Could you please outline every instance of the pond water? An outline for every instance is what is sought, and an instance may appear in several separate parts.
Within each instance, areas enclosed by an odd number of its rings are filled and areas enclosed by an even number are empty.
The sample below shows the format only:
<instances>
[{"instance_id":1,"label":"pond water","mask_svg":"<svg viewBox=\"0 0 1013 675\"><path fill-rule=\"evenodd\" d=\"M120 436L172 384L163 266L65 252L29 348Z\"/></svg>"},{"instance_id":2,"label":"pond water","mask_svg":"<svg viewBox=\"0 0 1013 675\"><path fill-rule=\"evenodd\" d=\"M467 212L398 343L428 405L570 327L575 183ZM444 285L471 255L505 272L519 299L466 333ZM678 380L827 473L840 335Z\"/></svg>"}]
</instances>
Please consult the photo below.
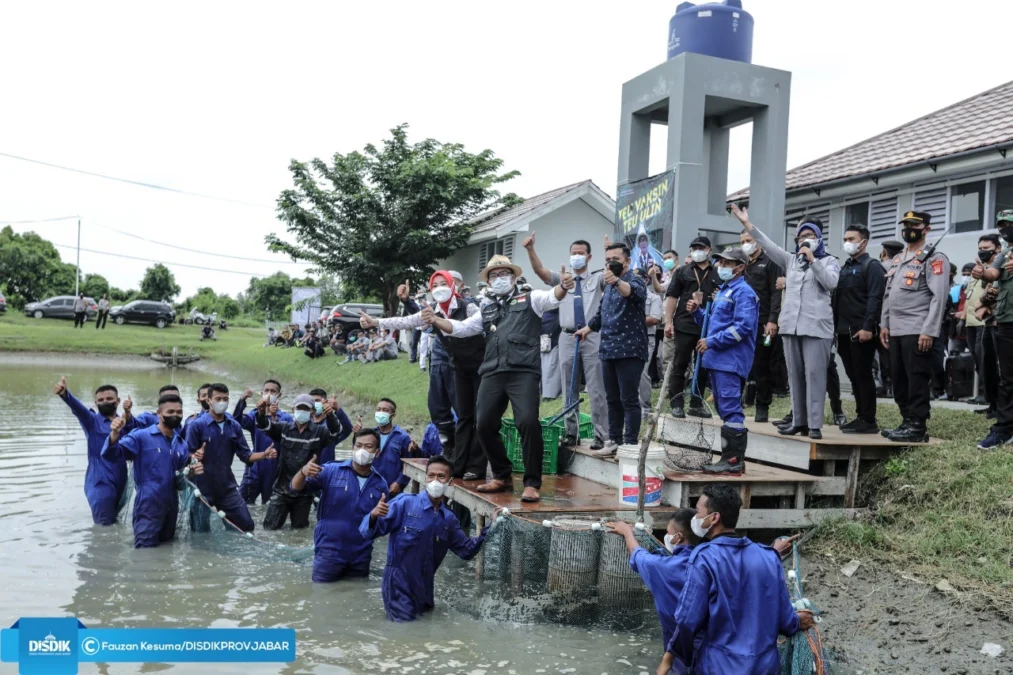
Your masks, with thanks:
<instances>
[{"instance_id":1,"label":"pond water","mask_svg":"<svg viewBox=\"0 0 1013 675\"><path fill-rule=\"evenodd\" d=\"M180 387L187 416L195 407L196 388L211 377L199 371L172 371L141 361L82 356L38 356L0 354L0 567L4 575L0 587L1 624L8 626L20 616L75 616L89 627L287 627L297 630L297 661L291 664L81 664L81 673L124 673L157 671L239 673L457 673L475 675L502 673L654 673L660 654L660 634L656 628L634 634L598 631L554 625L528 625L477 619L440 600L452 589L468 583L469 571L447 564L437 577L437 610L410 625L386 622L379 588L387 542L376 542L371 579L324 585L311 583L309 564L221 553L195 540L181 540L155 549L133 550L130 524L94 527L82 488L87 459L84 435L67 406L50 392L61 375L67 375L70 390L87 403L98 384L116 384L122 397L130 394L138 411L153 409L158 388L172 381ZM265 506L252 508L259 535L271 541L303 547L312 542L312 530L260 533ZM254 383L223 378L234 392ZM15 672L11 664L2 664L0 672Z\"/></svg>"}]
</instances>

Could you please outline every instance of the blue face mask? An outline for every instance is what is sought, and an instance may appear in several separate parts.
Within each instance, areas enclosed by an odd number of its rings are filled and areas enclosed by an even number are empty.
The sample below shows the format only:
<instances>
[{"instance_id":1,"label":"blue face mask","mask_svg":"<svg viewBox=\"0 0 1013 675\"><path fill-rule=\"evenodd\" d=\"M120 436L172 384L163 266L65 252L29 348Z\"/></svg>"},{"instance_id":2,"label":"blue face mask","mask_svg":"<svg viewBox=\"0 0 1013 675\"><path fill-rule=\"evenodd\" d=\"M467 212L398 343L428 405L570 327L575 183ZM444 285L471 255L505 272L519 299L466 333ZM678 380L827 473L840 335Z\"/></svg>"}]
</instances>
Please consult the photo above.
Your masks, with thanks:
<instances>
[{"instance_id":1,"label":"blue face mask","mask_svg":"<svg viewBox=\"0 0 1013 675\"><path fill-rule=\"evenodd\" d=\"M586 256L582 255L570 255L570 265L572 270L584 269L587 265Z\"/></svg>"},{"instance_id":2,"label":"blue face mask","mask_svg":"<svg viewBox=\"0 0 1013 675\"><path fill-rule=\"evenodd\" d=\"M726 282L732 279L735 275L734 268L719 266L717 269L717 273L721 280Z\"/></svg>"},{"instance_id":3,"label":"blue face mask","mask_svg":"<svg viewBox=\"0 0 1013 675\"><path fill-rule=\"evenodd\" d=\"M666 259L663 261L663 265L666 270L670 271L674 269L676 265L676 261L673 259Z\"/></svg>"},{"instance_id":4,"label":"blue face mask","mask_svg":"<svg viewBox=\"0 0 1013 675\"><path fill-rule=\"evenodd\" d=\"M377 424L382 427L388 425L391 420L391 414L386 412L377 411L374 416Z\"/></svg>"},{"instance_id":5,"label":"blue face mask","mask_svg":"<svg viewBox=\"0 0 1013 675\"><path fill-rule=\"evenodd\" d=\"M311 415L310 411L300 409L294 411L293 416L294 421L298 424L305 424L309 422Z\"/></svg>"}]
</instances>

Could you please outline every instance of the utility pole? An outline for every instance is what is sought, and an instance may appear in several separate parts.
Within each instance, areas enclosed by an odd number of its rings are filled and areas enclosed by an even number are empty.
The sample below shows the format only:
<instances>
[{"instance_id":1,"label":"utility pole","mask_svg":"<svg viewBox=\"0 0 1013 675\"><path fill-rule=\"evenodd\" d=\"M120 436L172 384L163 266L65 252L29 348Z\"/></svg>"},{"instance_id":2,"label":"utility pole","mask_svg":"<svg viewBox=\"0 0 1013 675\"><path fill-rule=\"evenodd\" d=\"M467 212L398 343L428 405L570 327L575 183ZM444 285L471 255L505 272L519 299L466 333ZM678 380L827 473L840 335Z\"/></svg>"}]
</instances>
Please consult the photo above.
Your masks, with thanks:
<instances>
[{"instance_id":1,"label":"utility pole","mask_svg":"<svg viewBox=\"0 0 1013 675\"><path fill-rule=\"evenodd\" d=\"M76 268L75 291L75 297L79 296L80 272L80 251L81 229L81 219L78 217L77 224L77 251Z\"/></svg>"}]
</instances>

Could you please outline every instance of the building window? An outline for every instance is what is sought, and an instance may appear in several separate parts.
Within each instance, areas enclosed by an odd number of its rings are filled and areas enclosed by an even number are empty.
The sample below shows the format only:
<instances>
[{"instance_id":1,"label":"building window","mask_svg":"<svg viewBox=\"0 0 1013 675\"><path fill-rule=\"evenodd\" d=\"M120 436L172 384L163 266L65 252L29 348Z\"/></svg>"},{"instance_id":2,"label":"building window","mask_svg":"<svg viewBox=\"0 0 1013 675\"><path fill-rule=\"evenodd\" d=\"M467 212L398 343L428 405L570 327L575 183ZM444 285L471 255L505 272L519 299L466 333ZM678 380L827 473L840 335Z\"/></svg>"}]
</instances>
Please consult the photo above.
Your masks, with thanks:
<instances>
[{"instance_id":1,"label":"building window","mask_svg":"<svg viewBox=\"0 0 1013 675\"><path fill-rule=\"evenodd\" d=\"M980 230L983 228L986 182L982 180L951 187L950 220L955 232L968 232Z\"/></svg>"},{"instance_id":2,"label":"building window","mask_svg":"<svg viewBox=\"0 0 1013 675\"><path fill-rule=\"evenodd\" d=\"M995 184L995 213L1009 209L1013 209L1013 176L1007 176L996 179ZM991 226L991 218L996 214L989 214L989 229Z\"/></svg>"},{"instance_id":3,"label":"building window","mask_svg":"<svg viewBox=\"0 0 1013 675\"><path fill-rule=\"evenodd\" d=\"M847 205L845 209L845 231L849 226L856 225L860 225L868 227L870 222L869 215L870 202L862 202L861 203L851 204Z\"/></svg>"},{"instance_id":4,"label":"building window","mask_svg":"<svg viewBox=\"0 0 1013 675\"><path fill-rule=\"evenodd\" d=\"M510 236L502 239L481 243L479 246L479 271L485 268L491 258L496 255L504 255L512 260L514 236Z\"/></svg>"}]
</instances>

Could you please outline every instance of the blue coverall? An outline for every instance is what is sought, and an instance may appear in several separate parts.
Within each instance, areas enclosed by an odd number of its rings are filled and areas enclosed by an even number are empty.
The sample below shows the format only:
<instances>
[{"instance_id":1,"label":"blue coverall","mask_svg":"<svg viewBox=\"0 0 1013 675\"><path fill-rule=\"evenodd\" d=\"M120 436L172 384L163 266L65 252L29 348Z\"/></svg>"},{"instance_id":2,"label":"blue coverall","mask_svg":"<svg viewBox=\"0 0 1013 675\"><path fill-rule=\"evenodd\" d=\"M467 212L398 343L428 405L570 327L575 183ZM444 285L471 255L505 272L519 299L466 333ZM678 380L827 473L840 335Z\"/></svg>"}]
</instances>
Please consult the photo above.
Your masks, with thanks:
<instances>
[{"instance_id":1,"label":"blue coverall","mask_svg":"<svg viewBox=\"0 0 1013 675\"><path fill-rule=\"evenodd\" d=\"M314 559L312 581L317 582L333 582L345 577L368 577L373 544L372 539L366 539L359 533L359 525L380 500L382 495L388 495L388 485L378 473L372 469L364 485L360 485L359 475L355 473L350 460L326 464L318 475L305 480L306 489L319 492L318 521L314 531Z\"/></svg>"},{"instance_id":2,"label":"blue coverall","mask_svg":"<svg viewBox=\"0 0 1013 675\"><path fill-rule=\"evenodd\" d=\"M171 441L164 436L157 425L136 429L114 443L107 439L101 453L103 458L116 461L126 459L133 461L133 470L136 489L133 517L134 548L157 547L160 542L170 541L174 538L178 513L178 501L175 485L177 472L187 466L190 460L185 441L179 435L173 434Z\"/></svg>"},{"instance_id":3,"label":"blue coverall","mask_svg":"<svg viewBox=\"0 0 1013 675\"><path fill-rule=\"evenodd\" d=\"M61 397L67 404L77 419L86 436L88 460L84 483L86 497L92 513L94 523L100 525L110 525L115 524L127 484L127 465L124 459L109 460L102 457L101 453L110 433L111 420L88 408L67 390ZM121 431L128 432L134 427L131 423Z\"/></svg>"},{"instance_id":4,"label":"blue coverall","mask_svg":"<svg viewBox=\"0 0 1013 675\"><path fill-rule=\"evenodd\" d=\"M396 482L403 487L409 483L408 477L404 475L402 459L409 457L408 448L411 442L410 436L398 426L394 425L385 442L381 439L381 448L376 454L372 467L387 482L388 486ZM376 429L377 433L381 434L380 429Z\"/></svg>"},{"instance_id":5,"label":"blue coverall","mask_svg":"<svg viewBox=\"0 0 1013 675\"><path fill-rule=\"evenodd\" d=\"M371 539L390 534L382 587L382 595L388 620L399 622L412 621L434 607L434 577L448 550L467 561L476 555L485 539L486 531L475 537L469 537L461 528L458 519L442 502L435 508L426 491L416 495L400 494L390 502L388 514L370 527L370 516L367 512L358 528L364 538Z\"/></svg>"},{"instance_id":6,"label":"blue coverall","mask_svg":"<svg viewBox=\"0 0 1013 675\"><path fill-rule=\"evenodd\" d=\"M152 411L150 412L145 412L132 416L136 427L141 429L150 427L159 424L160 418L157 412ZM185 440L184 426L182 424L174 430L174 434Z\"/></svg>"},{"instance_id":7,"label":"blue coverall","mask_svg":"<svg viewBox=\"0 0 1013 675\"><path fill-rule=\"evenodd\" d=\"M336 445L340 444L351 435L353 424L341 407L333 413L341 426L341 431L337 436L336 441L322 448L317 463L322 466L335 461L335 451ZM318 423L324 423L323 417L319 420L313 419Z\"/></svg>"},{"instance_id":8,"label":"blue coverall","mask_svg":"<svg viewBox=\"0 0 1013 675\"><path fill-rule=\"evenodd\" d=\"M690 557L693 547L686 545L676 546L672 555L652 554L639 546L631 555L630 566L641 578L654 599L663 633L663 646L668 646L675 629L674 615L687 578Z\"/></svg>"},{"instance_id":9,"label":"blue coverall","mask_svg":"<svg viewBox=\"0 0 1013 675\"><path fill-rule=\"evenodd\" d=\"M677 628L667 650L684 663L693 665L693 673L700 675L772 675L781 672L777 647L778 634L790 636L798 632L800 625L786 586L780 556L772 549L740 536L720 535L696 546L690 556L688 577L674 617ZM702 638L694 649L692 638L698 634Z\"/></svg>"},{"instance_id":10,"label":"blue coverall","mask_svg":"<svg viewBox=\"0 0 1013 675\"><path fill-rule=\"evenodd\" d=\"M725 426L736 429L743 429L745 418L741 402L743 382L752 368L758 324L759 298L742 275L720 286L712 305L706 336L707 348L702 357L701 366L708 371L716 409ZM693 317L701 326L704 318L704 309L699 307Z\"/></svg>"},{"instance_id":11,"label":"blue coverall","mask_svg":"<svg viewBox=\"0 0 1013 675\"><path fill-rule=\"evenodd\" d=\"M420 448L423 455L429 457L443 454L443 448L439 436L439 430L436 425L430 422L424 430L423 439Z\"/></svg>"},{"instance_id":12,"label":"blue coverall","mask_svg":"<svg viewBox=\"0 0 1013 675\"><path fill-rule=\"evenodd\" d=\"M259 495L262 504L266 504L270 499L277 477L278 458L262 460L256 463L246 465L240 484L240 493L246 504L254 504ZM239 399L232 415L240 424L243 429L251 433L253 441L252 452L264 452L275 443L261 430L256 427L256 408L244 414L246 403L245 399ZM294 418L289 414L279 410L276 420L283 422L292 422Z\"/></svg>"},{"instance_id":13,"label":"blue coverall","mask_svg":"<svg viewBox=\"0 0 1013 675\"><path fill-rule=\"evenodd\" d=\"M246 504L240 495L232 469L235 456L248 465L251 452L239 422L226 413L221 428L210 414L204 414L191 421L186 428L186 441L189 453L194 453L206 442L202 463L204 468L203 475L194 477L194 482L208 501L217 509L226 512L226 518L245 532L254 531L254 524ZM190 513L191 529L195 531L207 531L209 527L208 519L210 515L199 501L195 501Z\"/></svg>"}]
</instances>

